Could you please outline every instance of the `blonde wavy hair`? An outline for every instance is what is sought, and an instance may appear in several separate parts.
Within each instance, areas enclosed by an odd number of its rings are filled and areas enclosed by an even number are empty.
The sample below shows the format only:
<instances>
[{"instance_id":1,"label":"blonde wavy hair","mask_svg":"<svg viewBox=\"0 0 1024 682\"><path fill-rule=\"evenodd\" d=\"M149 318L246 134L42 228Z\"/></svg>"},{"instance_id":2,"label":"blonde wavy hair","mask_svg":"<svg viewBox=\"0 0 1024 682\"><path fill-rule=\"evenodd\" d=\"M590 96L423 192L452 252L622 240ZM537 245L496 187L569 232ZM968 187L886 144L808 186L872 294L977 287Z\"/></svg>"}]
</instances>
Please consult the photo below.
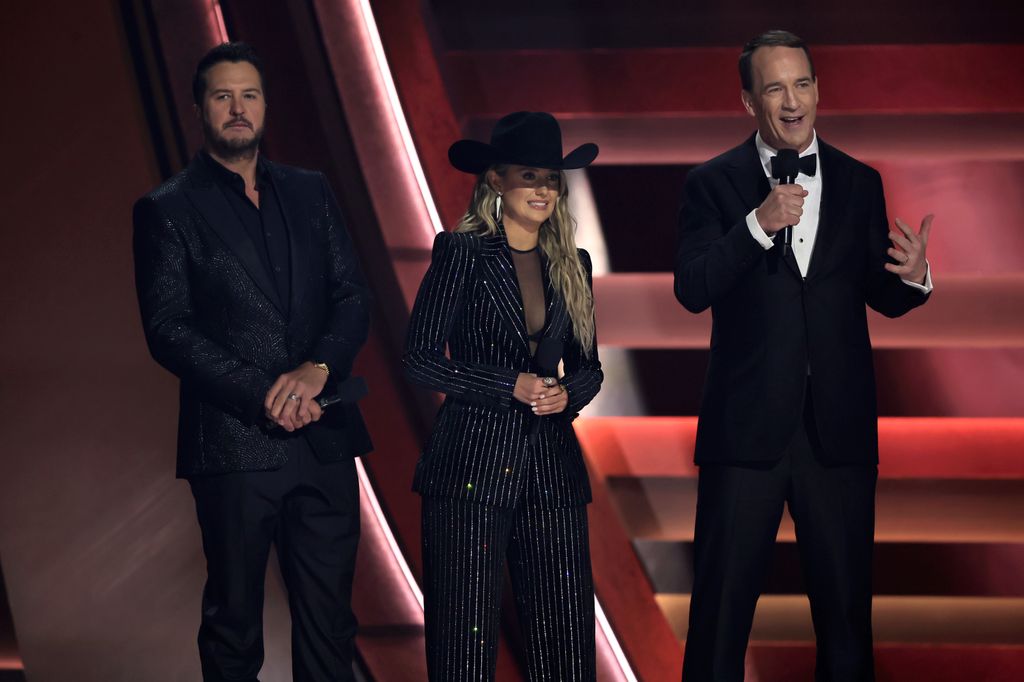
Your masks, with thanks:
<instances>
[{"instance_id":1,"label":"blonde wavy hair","mask_svg":"<svg viewBox=\"0 0 1024 682\"><path fill-rule=\"evenodd\" d=\"M587 357L591 355L594 343L595 333L593 296L575 242L576 221L568 207L568 185L565 173L560 171L559 193L552 216L541 225L539 233L539 245L548 262L548 273L552 284L563 300L571 320L575 336ZM487 171L478 175L467 211L456 225L455 232L465 232L488 236L499 234L499 228L495 216L497 194L487 181ZM508 165L497 165L490 168L503 178L508 169Z\"/></svg>"}]
</instances>

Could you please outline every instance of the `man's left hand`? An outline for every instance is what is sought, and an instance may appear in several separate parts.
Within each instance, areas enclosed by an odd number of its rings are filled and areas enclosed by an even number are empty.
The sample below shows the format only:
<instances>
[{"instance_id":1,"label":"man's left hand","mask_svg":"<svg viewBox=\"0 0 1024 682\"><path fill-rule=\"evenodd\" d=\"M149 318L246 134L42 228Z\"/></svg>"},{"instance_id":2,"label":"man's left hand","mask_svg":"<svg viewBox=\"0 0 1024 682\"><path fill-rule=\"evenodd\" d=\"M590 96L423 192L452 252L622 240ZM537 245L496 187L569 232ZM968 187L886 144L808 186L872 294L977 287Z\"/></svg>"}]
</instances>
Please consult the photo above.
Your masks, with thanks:
<instances>
[{"instance_id":1,"label":"man's left hand","mask_svg":"<svg viewBox=\"0 0 1024 682\"><path fill-rule=\"evenodd\" d=\"M915 233L910 227L898 218L895 219L895 224L900 233L891 230L888 236L894 245L887 250L888 255L894 259L896 263L886 263L884 267L890 272L898 275L903 279L920 284L924 284L927 272L926 248L934 215L928 214L923 219L919 232Z\"/></svg>"},{"instance_id":2,"label":"man's left hand","mask_svg":"<svg viewBox=\"0 0 1024 682\"><path fill-rule=\"evenodd\" d=\"M322 391L327 379L327 373L310 362L305 362L293 371L280 375L266 395L264 406L267 417L289 432L293 431L319 419L320 415L319 406L315 404L315 399Z\"/></svg>"}]
</instances>

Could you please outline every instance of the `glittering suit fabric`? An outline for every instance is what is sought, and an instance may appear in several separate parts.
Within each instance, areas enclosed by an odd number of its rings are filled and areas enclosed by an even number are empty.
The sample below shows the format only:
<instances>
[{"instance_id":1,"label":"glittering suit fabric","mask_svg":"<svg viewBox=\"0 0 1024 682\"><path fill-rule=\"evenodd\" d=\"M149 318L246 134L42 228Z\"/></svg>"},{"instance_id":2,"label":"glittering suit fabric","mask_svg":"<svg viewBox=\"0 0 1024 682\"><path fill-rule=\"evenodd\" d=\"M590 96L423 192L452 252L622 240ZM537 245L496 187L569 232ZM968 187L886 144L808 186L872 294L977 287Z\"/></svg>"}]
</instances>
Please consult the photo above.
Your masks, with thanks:
<instances>
[{"instance_id":1,"label":"glittering suit fabric","mask_svg":"<svg viewBox=\"0 0 1024 682\"><path fill-rule=\"evenodd\" d=\"M525 644L528 679L559 681L595 680L594 596L589 554L586 507L546 508L526 499L513 510L458 499L425 497L423 503L425 615L428 673L431 680L460 681L494 679L500 626L499 610L506 558Z\"/></svg>"},{"instance_id":2,"label":"glittering suit fabric","mask_svg":"<svg viewBox=\"0 0 1024 682\"><path fill-rule=\"evenodd\" d=\"M509 568L527 651L526 659L530 680L591 680L595 679L593 599L586 510L591 495L585 465L571 422L596 394L603 378L596 349L587 357L575 339L568 313L544 271L547 308L544 335L564 340L564 385L570 401L564 413L541 418L539 436L532 444L528 434L537 417L511 396L519 373L535 371L530 352L522 301L511 256L504 234L487 237L458 233L442 233L435 240L431 264L421 286L412 315L404 360L409 377L416 382L446 395L417 467L414 487L423 497L423 546L426 607L426 646L430 680L494 680L499 630L499 603L505 561ZM589 254L579 251L589 275Z\"/></svg>"},{"instance_id":3,"label":"glittering suit fabric","mask_svg":"<svg viewBox=\"0 0 1024 682\"><path fill-rule=\"evenodd\" d=\"M431 263L420 288L410 321L404 363L410 380L446 395L416 470L414 488L423 495L464 499L501 507L513 507L523 495L529 475L537 478L536 499L543 507L570 506L589 503L591 493L583 458L571 422L598 391L603 377L596 349L587 357L574 337L568 312L547 277L545 283L548 310L543 335L564 340L564 384L570 402L564 412L541 418L538 448L527 449L528 434L537 416L511 396L519 373L535 371L530 353L522 303L512 260L504 235L485 237L461 233L442 233L436 237ZM579 250L584 266L590 271L589 254Z\"/></svg>"},{"instance_id":4,"label":"glittering suit fabric","mask_svg":"<svg viewBox=\"0 0 1024 682\"><path fill-rule=\"evenodd\" d=\"M334 198L322 174L266 162L289 231L291 262L291 300L285 306L254 245L203 161L197 158L183 171L137 202L134 209L134 248L137 291L146 339L153 357L181 380L177 472L180 477L228 472L278 469L288 458L288 437L305 437L322 463L367 453L372 446L357 406L335 405L301 435L267 429L262 418L264 395L278 376L311 359L329 364L332 382L348 377L355 356L368 334L369 293Z\"/></svg>"}]
</instances>

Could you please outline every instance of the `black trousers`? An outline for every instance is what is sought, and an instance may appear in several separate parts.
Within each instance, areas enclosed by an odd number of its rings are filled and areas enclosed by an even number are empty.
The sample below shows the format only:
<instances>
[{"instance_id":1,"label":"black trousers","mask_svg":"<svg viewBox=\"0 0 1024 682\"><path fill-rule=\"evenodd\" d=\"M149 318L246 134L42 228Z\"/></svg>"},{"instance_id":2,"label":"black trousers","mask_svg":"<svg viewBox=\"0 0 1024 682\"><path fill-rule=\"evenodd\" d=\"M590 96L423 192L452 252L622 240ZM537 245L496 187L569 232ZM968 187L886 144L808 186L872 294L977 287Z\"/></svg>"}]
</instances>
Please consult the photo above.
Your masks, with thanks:
<instances>
[{"instance_id":1,"label":"black trousers","mask_svg":"<svg viewBox=\"0 0 1024 682\"><path fill-rule=\"evenodd\" d=\"M529 680L592 681L596 676L595 649L594 594L591 570L586 507L540 508L526 499L512 510L462 500L426 497L422 504L426 645L429 680L461 682L495 679L500 623L500 601L506 559L508 564L519 620L523 627Z\"/></svg>"},{"instance_id":2,"label":"black trousers","mask_svg":"<svg viewBox=\"0 0 1024 682\"><path fill-rule=\"evenodd\" d=\"M683 672L685 682L729 682L743 680L745 655L755 610L771 560L784 504L788 504L795 526L802 571L809 597L817 645L816 682L861 682L874 680L871 623L871 574L877 466L825 466L819 461L820 445L815 428L809 393L802 423L782 460L765 467L714 465L700 466L695 534L695 571Z\"/></svg>"},{"instance_id":3,"label":"black trousers","mask_svg":"<svg viewBox=\"0 0 1024 682\"><path fill-rule=\"evenodd\" d=\"M275 544L288 593L292 624L293 679L297 682L329 682L354 680L352 668L357 623L350 606L356 554L360 530L358 483L354 460L321 465L302 437L291 440L288 464L276 471L233 473L190 479L203 539L208 575L202 599L202 617L198 640L204 680L255 682L264 658L262 618L267 561L271 544Z\"/></svg>"}]
</instances>

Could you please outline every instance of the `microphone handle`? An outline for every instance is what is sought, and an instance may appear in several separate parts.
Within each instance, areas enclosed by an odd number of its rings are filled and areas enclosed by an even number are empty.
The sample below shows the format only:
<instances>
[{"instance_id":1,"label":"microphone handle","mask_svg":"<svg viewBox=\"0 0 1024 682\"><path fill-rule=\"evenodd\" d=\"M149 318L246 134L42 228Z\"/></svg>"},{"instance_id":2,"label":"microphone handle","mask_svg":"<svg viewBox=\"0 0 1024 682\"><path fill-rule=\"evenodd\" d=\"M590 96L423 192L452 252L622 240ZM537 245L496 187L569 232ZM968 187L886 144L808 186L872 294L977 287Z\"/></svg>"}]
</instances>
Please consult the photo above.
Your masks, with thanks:
<instances>
[{"instance_id":1,"label":"microphone handle","mask_svg":"<svg viewBox=\"0 0 1024 682\"><path fill-rule=\"evenodd\" d=\"M542 417L538 415L534 415L534 420L529 433L528 438L531 445L536 445L539 439L539 435ZM546 369L541 369L537 372L539 376L549 376L553 377L557 375L557 369L549 371Z\"/></svg>"},{"instance_id":2,"label":"microphone handle","mask_svg":"<svg viewBox=\"0 0 1024 682\"><path fill-rule=\"evenodd\" d=\"M784 258L790 251L792 247L792 238L793 228L791 224L782 229L782 254ZM796 178L791 176L786 176L780 180L780 184L794 184Z\"/></svg>"}]
</instances>

